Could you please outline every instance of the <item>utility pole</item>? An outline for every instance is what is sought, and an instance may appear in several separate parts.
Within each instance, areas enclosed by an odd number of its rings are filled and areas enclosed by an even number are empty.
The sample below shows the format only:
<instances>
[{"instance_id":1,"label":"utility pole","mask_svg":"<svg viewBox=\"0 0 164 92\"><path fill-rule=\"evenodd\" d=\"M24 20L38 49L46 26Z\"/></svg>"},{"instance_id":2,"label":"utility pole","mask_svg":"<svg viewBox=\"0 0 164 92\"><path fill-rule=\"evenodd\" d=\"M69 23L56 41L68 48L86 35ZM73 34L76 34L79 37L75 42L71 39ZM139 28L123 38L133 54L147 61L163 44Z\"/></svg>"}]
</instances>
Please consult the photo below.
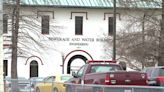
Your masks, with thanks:
<instances>
[{"instance_id":1,"label":"utility pole","mask_svg":"<svg viewBox=\"0 0 164 92\"><path fill-rule=\"evenodd\" d=\"M113 5L113 60L116 60L116 0L114 0Z\"/></svg>"},{"instance_id":2,"label":"utility pole","mask_svg":"<svg viewBox=\"0 0 164 92\"><path fill-rule=\"evenodd\" d=\"M144 13L142 21L142 46L143 50L142 57L141 63L142 61L142 70L144 68L145 64L145 57L144 59L145 55L145 19L146 15Z\"/></svg>"},{"instance_id":3,"label":"utility pole","mask_svg":"<svg viewBox=\"0 0 164 92\"><path fill-rule=\"evenodd\" d=\"M164 66L164 1L162 1L162 15L161 28L160 34L159 45L159 54L158 65L160 66Z\"/></svg>"}]
</instances>

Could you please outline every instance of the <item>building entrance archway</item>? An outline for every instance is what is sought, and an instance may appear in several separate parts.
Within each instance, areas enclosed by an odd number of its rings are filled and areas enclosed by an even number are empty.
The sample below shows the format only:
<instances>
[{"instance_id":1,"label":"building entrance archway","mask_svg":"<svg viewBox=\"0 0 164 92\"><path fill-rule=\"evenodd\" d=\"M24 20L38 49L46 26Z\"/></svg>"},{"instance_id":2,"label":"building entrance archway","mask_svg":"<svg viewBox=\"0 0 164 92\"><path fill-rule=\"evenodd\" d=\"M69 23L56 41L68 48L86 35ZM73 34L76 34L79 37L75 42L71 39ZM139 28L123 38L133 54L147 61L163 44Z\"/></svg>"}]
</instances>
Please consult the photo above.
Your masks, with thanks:
<instances>
[{"instance_id":1,"label":"building entrance archway","mask_svg":"<svg viewBox=\"0 0 164 92\"><path fill-rule=\"evenodd\" d=\"M67 67L67 74L68 74L72 73L70 72L77 69L81 66L86 63L88 59L84 56L82 55L76 55L72 56L68 62ZM74 64L74 65L71 64L75 63ZM76 67L75 65L76 63Z\"/></svg>"},{"instance_id":2,"label":"building entrance archway","mask_svg":"<svg viewBox=\"0 0 164 92\"><path fill-rule=\"evenodd\" d=\"M93 60L92 56L91 55L91 54L84 50L74 50L65 55L63 62L63 73L66 74L70 74L71 73L73 68L75 68L75 66L81 67L83 65L89 60ZM77 70L77 67L76 68Z\"/></svg>"}]
</instances>

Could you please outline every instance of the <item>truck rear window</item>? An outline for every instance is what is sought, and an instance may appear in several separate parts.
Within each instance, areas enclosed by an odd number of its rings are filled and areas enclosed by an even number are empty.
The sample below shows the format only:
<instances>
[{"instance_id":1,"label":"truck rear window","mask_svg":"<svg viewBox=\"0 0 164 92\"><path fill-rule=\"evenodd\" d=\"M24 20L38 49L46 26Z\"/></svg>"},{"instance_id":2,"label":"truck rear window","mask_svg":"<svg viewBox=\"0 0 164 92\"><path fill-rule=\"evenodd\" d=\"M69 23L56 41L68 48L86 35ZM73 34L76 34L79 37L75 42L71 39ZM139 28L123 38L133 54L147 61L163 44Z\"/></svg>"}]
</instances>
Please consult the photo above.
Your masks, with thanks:
<instances>
[{"instance_id":1,"label":"truck rear window","mask_svg":"<svg viewBox=\"0 0 164 92\"><path fill-rule=\"evenodd\" d=\"M160 71L160 76L164 76L164 68L161 68Z\"/></svg>"},{"instance_id":2,"label":"truck rear window","mask_svg":"<svg viewBox=\"0 0 164 92\"><path fill-rule=\"evenodd\" d=\"M109 66L111 65L93 65L91 68L91 73L103 72L107 72L112 71L122 70L120 66L114 65Z\"/></svg>"}]
</instances>

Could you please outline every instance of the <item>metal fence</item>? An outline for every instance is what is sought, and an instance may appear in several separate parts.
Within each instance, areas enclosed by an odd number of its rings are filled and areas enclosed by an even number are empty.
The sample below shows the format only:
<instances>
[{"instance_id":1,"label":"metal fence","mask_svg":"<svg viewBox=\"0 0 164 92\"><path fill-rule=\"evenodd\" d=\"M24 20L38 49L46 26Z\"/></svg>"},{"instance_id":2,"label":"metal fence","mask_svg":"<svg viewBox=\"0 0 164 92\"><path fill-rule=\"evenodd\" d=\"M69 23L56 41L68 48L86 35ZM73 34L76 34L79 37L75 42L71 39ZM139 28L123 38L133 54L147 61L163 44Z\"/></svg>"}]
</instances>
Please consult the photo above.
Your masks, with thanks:
<instances>
[{"instance_id":1,"label":"metal fence","mask_svg":"<svg viewBox=\"0 0 164 92\"><path fill-rule=\"evenodd\" d=\"M152 86L131 86L129 85L130 86L126 85L109 85L111 86L107 85L79 85L75 84L77 85L71 84L71 85L69 84L71 88L67 88L67 91L65 92L164 92L164 87Z\"/></svg>"},{"instance_id":2,"label":"metal fence","mask_svg":"<svg viewBox=\"0 0 164 92\"><path fill-rule=\"evenodd\" d=\"M8 80L4 80L4 92L34 92L34 90L31 84L32 84L32 81L25 79L6 79Z\"/></svg>"},{"instance_id":3,"label":"metal fence","mask_svg":"<svg viewBox=\"0 0 164 92\"><path fill-rule=\"evenodd\" d=\"M78 84L65 84L66 86L66 90L67 88L66 92L164 92L164 87L156 86L143 86L127 85L109 85L111 86L107 85L95 85L97 84L93 85L94 84L89 85L85 84L86 85L82 84L84 85Z\"/></svg>"},{"instance_id":4,"label":"metal fence","mask_svg":"<svg viewBox=\"0 0 164 92\"><path fill-rule=\"evenodd\" d=\"M123 85L97 85L89 84L68 84L60 82L48 81L35 81L36 84L32 84L34 83L34 81L26 80L20 80L20 79L15 80L11 79L13 80L4 80L4 91L7 92L36 92L36 89L38 90L37 92L164 92L164 87L156 86L139 86ZM15 91L14 89L13 91L14 87L18 88ZM37 84L37 86L33 86ZM59 85L61 86L58 86ZM56 89L58 90L55 90Z\"/></svg>"}]
</instances>

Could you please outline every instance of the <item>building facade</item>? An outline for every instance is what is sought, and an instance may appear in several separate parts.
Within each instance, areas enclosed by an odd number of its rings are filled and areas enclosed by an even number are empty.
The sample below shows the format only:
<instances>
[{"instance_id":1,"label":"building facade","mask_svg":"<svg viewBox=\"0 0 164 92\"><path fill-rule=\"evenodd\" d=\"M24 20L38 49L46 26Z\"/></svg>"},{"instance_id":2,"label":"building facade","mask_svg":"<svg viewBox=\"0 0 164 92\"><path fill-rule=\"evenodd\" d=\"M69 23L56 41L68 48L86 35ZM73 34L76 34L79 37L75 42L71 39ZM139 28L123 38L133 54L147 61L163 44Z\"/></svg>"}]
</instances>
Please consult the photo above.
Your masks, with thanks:
<instances>
[{"instance_id":1,"label":"building facade","mask_svg":"<svg viewBox=\"0 0 164 92\"><path fill-rule=\"evenodd\" d=\"M2 0L0 0L0 28L1 26L0 35L0 92L4 92L4 88L3 83L4 85L3 80L3 76L4 78L3 73L4 75L3 70L3 25L2 27L3 21L2 22L3 18L2 16L3 14L3 5Z\"/></svg>"},{"instance_id":2,"label":"building facade","mask_svg":"<svg viewBox=\"0 0 164 92\"><path fill-rule=\"evenodd\" d=\"M70 73L86 63L87 63L87 60L112 60L112 55L113 23L113 2L106 0L80 0L76 1L72 0L69 2L66 0L51 0L47 1L41 0L21 0L20 16L20 25L18 41L18 76L27 78L32 77L36 77L38 76L43 77L51 75L55 75L55 73L63 73L65 74ZM4 39L4 64L6 67L6 76L10 76L11 68L11 32L12 28L11 25L12 21L13 1L7 0L5 4L4 15L4 35L3 33ZM121 1L116 3L118 7L116 17L116 26L117 24L116 30L118 31L125 27L125 24L127 20L127 12L124 11L126 7L122 7ZM157 5L152 7L147 4L144 5L144 1L143 0L139 6L141 8L148 6L148 8L155 8L157 9L161 7ZM140 16L144 15L142 11L135 9L135 11L128 12L131 14ZM140 3L136 3L137 6Z\"/></svg>"}]
</instances>

